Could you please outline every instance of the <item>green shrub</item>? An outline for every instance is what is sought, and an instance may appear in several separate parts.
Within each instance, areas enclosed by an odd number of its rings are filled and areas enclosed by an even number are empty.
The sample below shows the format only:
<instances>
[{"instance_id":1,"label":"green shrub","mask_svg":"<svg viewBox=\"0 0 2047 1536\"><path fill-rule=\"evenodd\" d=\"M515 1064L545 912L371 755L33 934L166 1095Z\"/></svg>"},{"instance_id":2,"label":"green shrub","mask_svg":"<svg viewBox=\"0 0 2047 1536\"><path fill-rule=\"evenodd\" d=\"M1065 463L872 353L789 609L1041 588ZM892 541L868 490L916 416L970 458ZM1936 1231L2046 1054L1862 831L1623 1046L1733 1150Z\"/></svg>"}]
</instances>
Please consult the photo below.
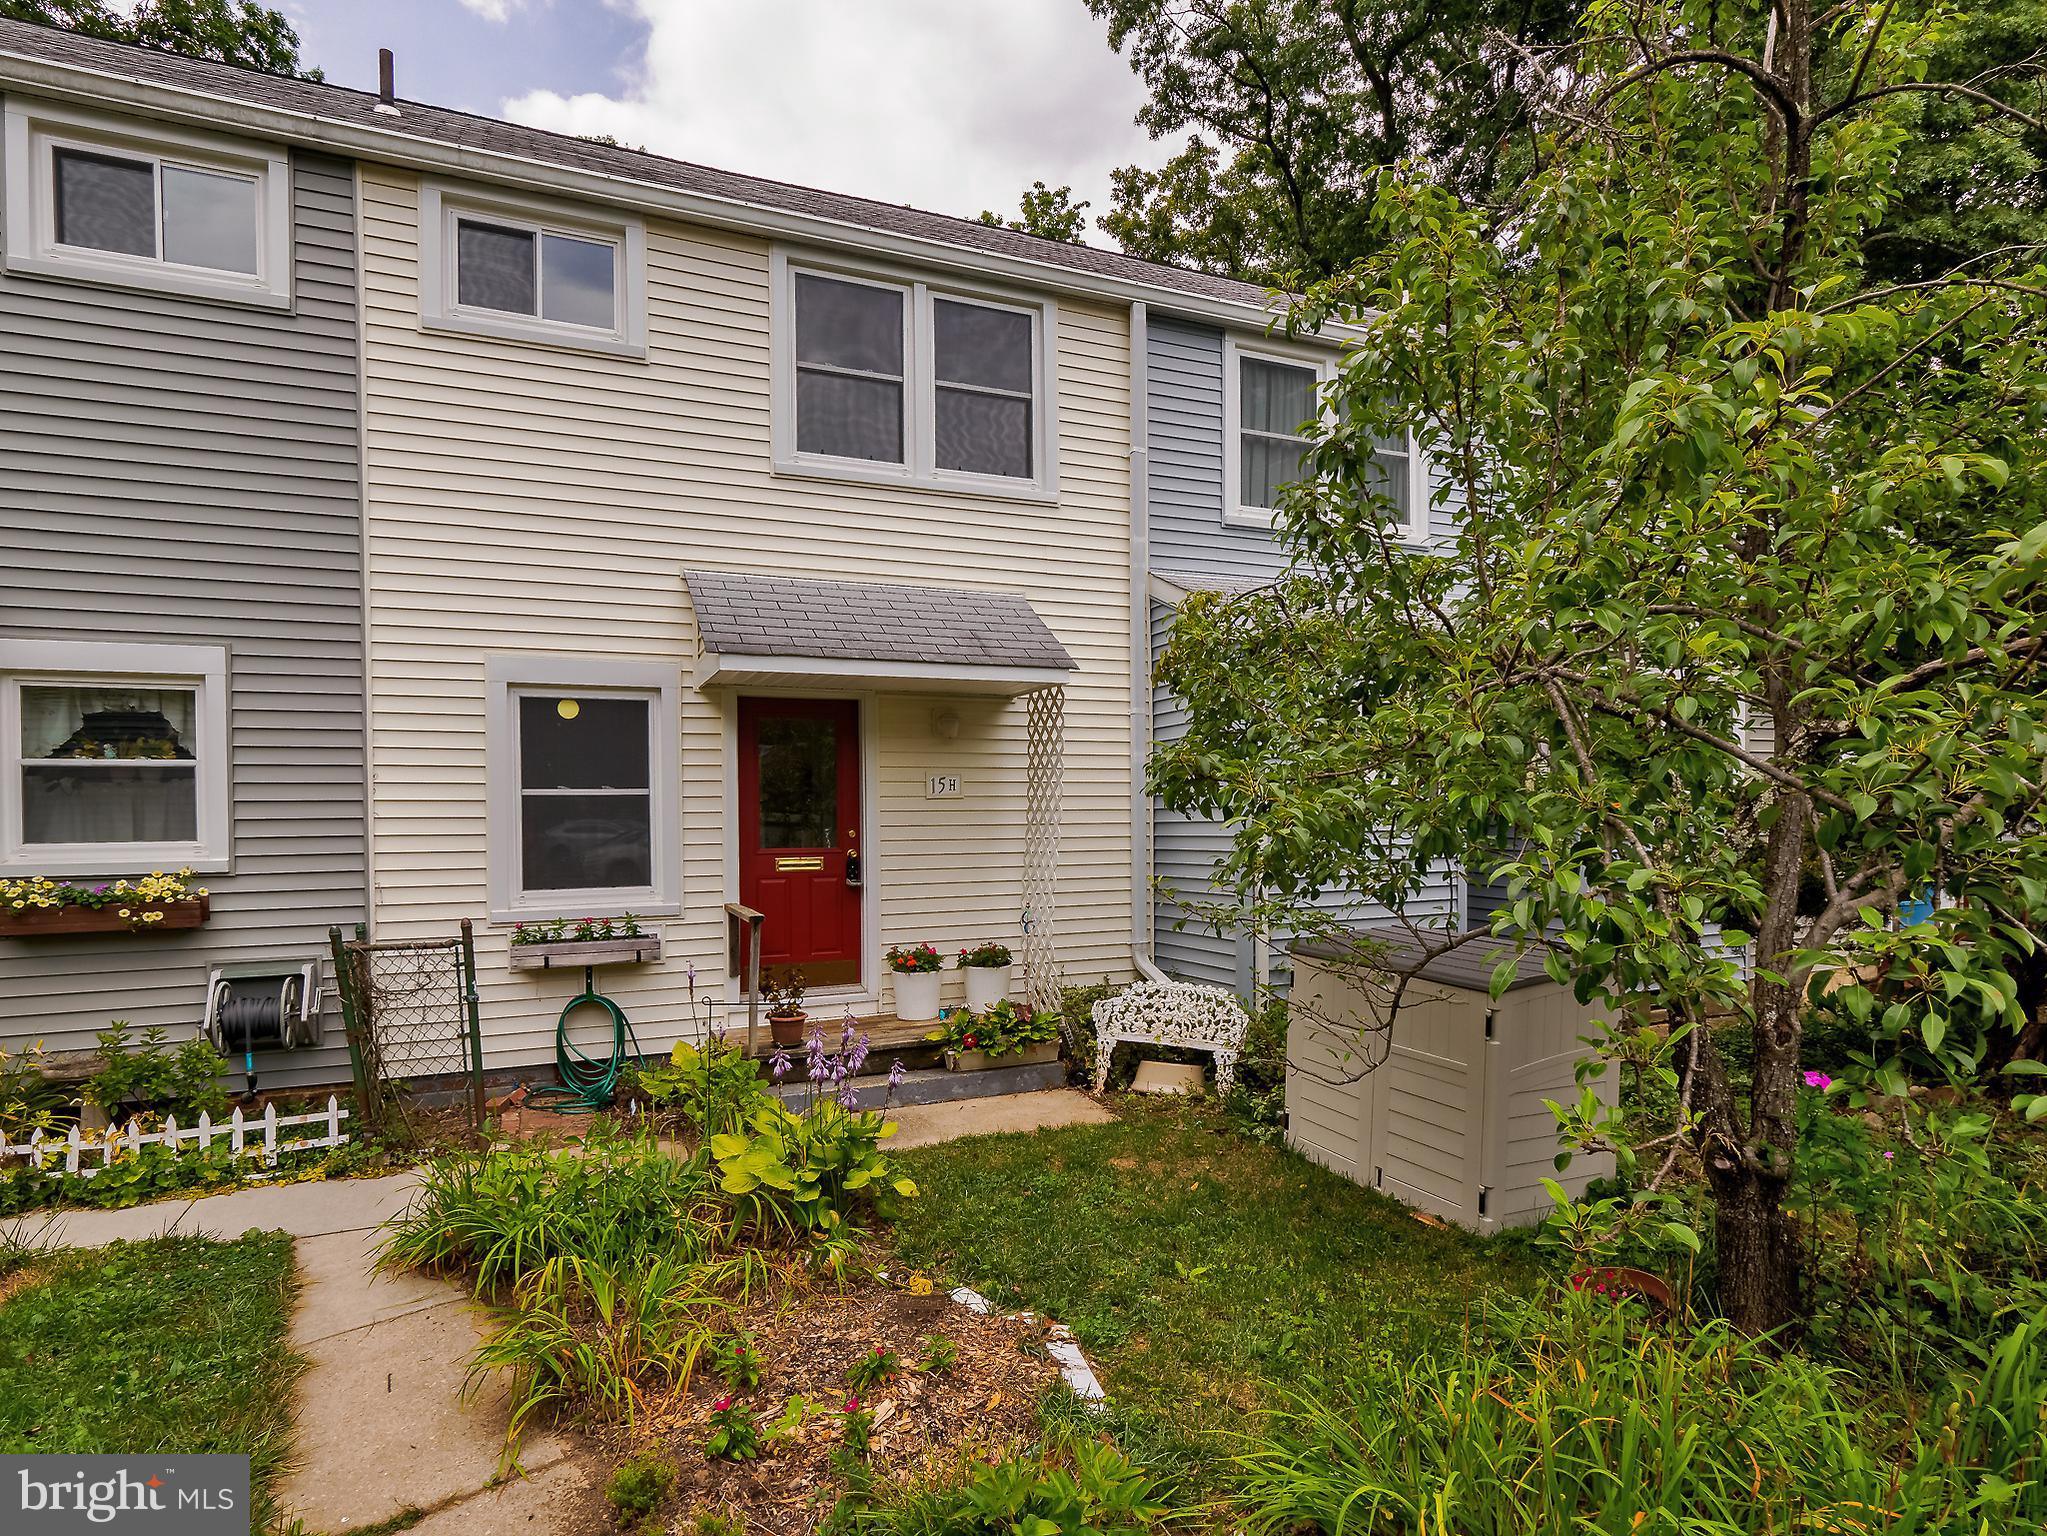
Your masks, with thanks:
<instances>
[{"instance_id":1,"label":"green shrub","mask_svg":"<svg viewBox=\"0 0 2047 1536\"><path fill-rule=\"evenodd\" d=\"M627 1520L640 1520L653 1513L668 1497L676 1484L676 1469L666 1461L651 1455L644 1455L618 1466L607 1481L604 1492L606 1500Z\"/></svg>"},{"instance_id":2,"label":"green shrub","mask_svg":"<svg viewBox=\"0 0 2047 1536\"><path fill-rule=\"evenodd\" d=\"M665 1066L642 1068L634 1074L633 1087L653 1108L682 1112L706 1137L738 1128L767 1096L761 1087L758 1066L742 1046L713 1039L705 1049L678 1041Z\"/></svg>"},{"instance_id":3,"label":"green shrub","mask_svg":"<svg viewBox=\"0 0 2047 1536\"><path fill-rule=\"evenodd\" d=\"M1269 996L1250 1012L1250 1021L1236 1067L1236 1080L1223 1105L1235 1128L1255 1141L1276 1145L1284 1139L1288 1007L1285 997Z\"/></svg>"},{"instance_id":4,"label":"green shrub","mask_svg":"<svg viewBox=\"0 0 2047 1536\"><path fill-rule=\"evenodd\" d=\"M84 1101L115 1119L128 1106L171 1112L188 1124L204 1113L217 1117L228 1112L229 1098L223 1080L229 1065L207 1040L196 1036L173 1047L168 1044L166 1031L158 1025L142 1031L133 1049L127 1044L131 1024L116 1020L111 1028L97 1036L101 1067L81 1088Z\"/></svg>"},{"instance_id":5,"label":"green shrub","mask_svg":"<svg viewBox=\"0 0 2047 1536\"><path fill-rule=\"evenodd\" d=\"M1061 1032L1060 1016L1036 1011L1031 1005L1003 998L978 1014L962 1007L951 1012L939 1029L926 1038L943 1042L949 1051L979 1051L993 1057L1016 1054L1030 1046L1059 1040Z\"/></svg>"},{"instance_id":6,"label":"green shrub","mask_svg":"<svg viewBox=\"0 0 2047 1536\"><path fill-rule=\"evenodd\" d=\"M563 1259L581 1259L623 1265L654 1255L707 1261L713 1250L723 1214L701 1163L669 1157L650 1133L616 1134L595 1128L581 1146L559 1150L531 1145L499 1150L447 1154L428 1165L412 1203L388 1228L383 1261L396 1268L468 1272L478 1296L497 1295Z\"/></svg>"},{"instance_id":7,"label":"green shrub","mask_svg":"<svg viewBox=\"0 0 2047 1536\"><path fill-rule=\"evenodd\" d=\"M878 1144L897 1128L880 1113L848 1111L829 1098L800 1113L772 1100L757 1106L741 1130L713 1137L709 1148L720 1170L722 1192L743 1204L735 1211L743 1223L762 1231L776 1229L827 1232L837 1227L859 1202L870 1202L886 1217L898 1199L916 1197L915 1182L894 1172Z\"/></svg>"},{"instance_id":8,"label":"green shrub","mask_svg":"<svg viewBox=\"0 0 2047 1536\"><path fill-rule=\"evenodd\" d=\"M38 1129L47 1133L54 1129L59 1115L70 1103L63 1089L47 1077L42 1070L45 1051L40 1041L11 1052L0 1044L0 1140L25 1141Z\"/></svg>"}]
</instances>

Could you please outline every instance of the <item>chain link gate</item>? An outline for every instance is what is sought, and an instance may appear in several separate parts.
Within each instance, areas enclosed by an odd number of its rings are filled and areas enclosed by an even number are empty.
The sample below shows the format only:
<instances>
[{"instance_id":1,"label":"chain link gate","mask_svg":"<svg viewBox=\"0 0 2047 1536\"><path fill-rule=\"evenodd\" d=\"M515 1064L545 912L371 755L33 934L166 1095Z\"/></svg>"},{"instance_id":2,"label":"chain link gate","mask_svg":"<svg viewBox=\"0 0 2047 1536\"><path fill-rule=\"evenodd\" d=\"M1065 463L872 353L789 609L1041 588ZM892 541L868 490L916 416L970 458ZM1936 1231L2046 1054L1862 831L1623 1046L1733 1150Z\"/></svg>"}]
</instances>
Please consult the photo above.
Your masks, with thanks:
<instances>
[{"instance_id":1,"label":"chain link gate","mask_svg":"<svg viewBox=\"0 0 2047 1536\"><path fill-rule=\"evenodd\" d=\"M484 1118L482 1055L472 922L463 919L458 936L443 939L371 941L360 924L354 940L344 940L338 927L329 930L361 1120L368 1131L382 1130L392 1112L404 1115L396 1097L399 1085L423 1078L464 1079L472 1127L480 1128Z\"/></svg>"}]
</instances>

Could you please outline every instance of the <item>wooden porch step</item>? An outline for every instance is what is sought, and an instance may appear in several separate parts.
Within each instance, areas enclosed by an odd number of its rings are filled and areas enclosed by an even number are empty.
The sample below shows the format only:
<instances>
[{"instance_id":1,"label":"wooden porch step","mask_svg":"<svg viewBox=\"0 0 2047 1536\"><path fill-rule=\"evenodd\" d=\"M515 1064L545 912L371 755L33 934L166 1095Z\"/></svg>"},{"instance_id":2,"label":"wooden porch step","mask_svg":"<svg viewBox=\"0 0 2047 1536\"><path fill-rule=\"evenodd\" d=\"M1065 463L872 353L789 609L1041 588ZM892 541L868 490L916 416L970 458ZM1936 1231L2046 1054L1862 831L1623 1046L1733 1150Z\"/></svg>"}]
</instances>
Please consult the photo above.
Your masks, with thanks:
<instances>
[{"instance_id":1,"label":"wooden porch step","mask_svg":"<svg viewBox=\"0 0 2047 1536\"><path fill-rule=\"evenodd\" d=\"M907 1068L915 1069L939 1066L943 1047L926 1038L940 1026L934 1021L907 1022L890 1015L857 1019L855 1028L868 1037L869 1055L861 1075L886 1074L894 1060L901 1059ZM771 1057L776 1049L763 1022L761 1039L754 1054L759 1060ZM841 1032L839 1022L826 1020L825 1043L828 1050L837 1051ZM744 1045L744 1023L727 1027L727 1037ZM801 1061L803 1046L785 1047L793 1058Z\"/></svg>"},{"instance_id":2,"label":"wooden porch step","mask_svg":"<svg viewBox=\"0 0 2047 1536\"><path fill-rule=\"evenodd\" d=\"M1066 1066L1062 1061L1025 1066L1000 1067L979 1071L954 1073L941 1067L909 1071L901 1085L891 1093L883 1080L865 1073L857 1081L860 1110L878 1110L887 1106L902 1107L1059 1089L1066 1085ZM801 1108L805 1102L808 1085L799 1081L785 1082L776 1092L792 1108Z\"/></svg>"}]
</instances>

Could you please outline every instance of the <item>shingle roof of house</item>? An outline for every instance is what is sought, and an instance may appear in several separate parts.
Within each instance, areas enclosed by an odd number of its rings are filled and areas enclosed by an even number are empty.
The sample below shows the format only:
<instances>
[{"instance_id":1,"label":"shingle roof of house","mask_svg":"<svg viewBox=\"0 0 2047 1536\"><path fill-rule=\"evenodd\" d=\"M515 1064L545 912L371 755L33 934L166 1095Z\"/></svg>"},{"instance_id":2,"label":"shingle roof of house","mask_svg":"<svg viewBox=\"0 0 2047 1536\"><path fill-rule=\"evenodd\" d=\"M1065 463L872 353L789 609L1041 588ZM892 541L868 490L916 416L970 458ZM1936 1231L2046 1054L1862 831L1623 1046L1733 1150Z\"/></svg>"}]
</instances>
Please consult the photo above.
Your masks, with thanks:
<instances>
[{"instance_id":1,"label":"shingle roof of house","mask_svg":"<svg viewBox=\"0 0 2047 1536\"><path fill-rule=\"evenodd\" d=\"M1024 597L1009 593L893 584L840 582L706 571L684 572L705 653L721 656L794 657L980 666L1076 669L1077 664Z\"/></svg>"},{"instance_id":2,"label":"shingle roof of house","mask_svg":"<svg viewBox=\"0 0 2047 1536\"><path fill-rule=\"evenodd\" d=\"M1519 940L1484 934L1426 962L1411 973L1418 978L1481 993L1488 991L1494 967L1507 955L1517 955L1514 976L1506 990L1511 991L1548 981L1540 946L1528 948ZM1384 923L1360 925L1354 932L1377 948L1374 959L1390 972L1408 972L1426 952L1405 927ZM1320 959L1345 960L1355 953L1325 939L1295 943L1291 953Z\"/></svg>"},{"instance_id":3,"label":"shingle roof of house","mask_svg":"<svg viewBox=\"0 0 2047 1536\"><path fill-rule=\"evenodd\" d=\"M717 169L623 147L611 146L399 98L400 117L379 114L375 93L179 56L149 48L109 42L33 24L0 19L0 52L345 123L361 128L535 161L667 189L810 217L1229 303L1265 308L1271 295L1257 285L1139 260L1120 253L1044 239L970 220Z\"/></svg>"}]
</instances>

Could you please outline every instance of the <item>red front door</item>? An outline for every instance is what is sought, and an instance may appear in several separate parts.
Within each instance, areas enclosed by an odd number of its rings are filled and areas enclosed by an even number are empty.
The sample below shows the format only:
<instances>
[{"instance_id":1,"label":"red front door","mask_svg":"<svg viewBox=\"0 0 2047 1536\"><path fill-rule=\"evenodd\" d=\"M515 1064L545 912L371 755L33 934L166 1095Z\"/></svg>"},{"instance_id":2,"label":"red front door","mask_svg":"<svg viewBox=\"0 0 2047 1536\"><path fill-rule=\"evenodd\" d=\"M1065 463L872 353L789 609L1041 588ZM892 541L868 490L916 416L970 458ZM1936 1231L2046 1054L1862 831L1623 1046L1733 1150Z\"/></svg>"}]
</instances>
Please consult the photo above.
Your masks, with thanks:
<instances>
[{"instance_id":1,"label":"red front door","mask_svg":"<svg viewBox=\"0 0 2047 1536\"><path fill-rule=\"evenodd\" d=\"M858 704L852 700L740 698L738 732L740 900L764 914L761 936L762 969L798 969L809 987L857 984L860 980L861 893L857 884L860 823Z\"/></svg>"}]
</instances>

